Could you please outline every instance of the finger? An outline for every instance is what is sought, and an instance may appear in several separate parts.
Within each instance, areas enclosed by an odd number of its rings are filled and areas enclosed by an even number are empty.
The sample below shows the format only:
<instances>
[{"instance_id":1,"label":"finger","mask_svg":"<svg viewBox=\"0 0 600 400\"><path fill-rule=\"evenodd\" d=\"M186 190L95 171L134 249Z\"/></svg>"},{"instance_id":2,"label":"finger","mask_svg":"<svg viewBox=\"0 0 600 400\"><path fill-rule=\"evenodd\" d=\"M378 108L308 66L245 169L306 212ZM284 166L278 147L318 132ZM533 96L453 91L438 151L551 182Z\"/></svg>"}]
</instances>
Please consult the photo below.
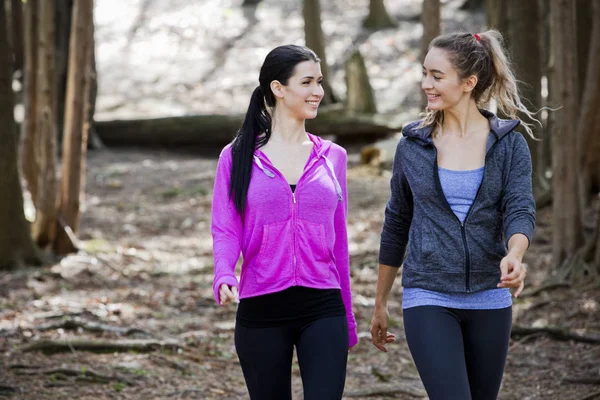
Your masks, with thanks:
<instances>
[{"instance_id":1,"label":"finger","mask_svg":"<svg viewBox=\"0 0 600 400\"><path fill-rule=\"evenodd\" d=\"M521 274L522 270L520 263L518 263L512 262L514 263L510 263L512 267L512 271L509 265L509 270L510 272L501 280L508 281L513 280L518 278Z\"/></svg>"},{"instance_id":2,"label":"finger","mask_svg":"<svg viewBox=\"0 0 600 400\"><path fill-rule=\"evenodd\" d=\"M233 294L233 299L232 299L234 302L239 303L239 297L238 288L234 286L234 287L231 288L232 296Z\"/></svg>"},{"instance_id":3,"label":"finger","mask_svg":"<svg viewBox=\"0 0 600 400\"><path fill-rule=\"evenodd\" d=\"M501 280L505 278L507 276L508 272L508 262L505 257L501 261L500 265L501 273Z\"/></svg>"},{"instance_id":4,"label":"finger","mask_svg":"<svg viewBox=\"0 0 600 400\"><path fill-rule=\"evenodd\" d=\"M515 299L516 298L520 295L524 288L524 283L522 280L518 288L514 294Z\"/></svg>"},{"instance_id":5,"label":"finger","mask_svg":"<svg viewBox=\"0 0 600 400\"><path fill-rule=\"evenodd\" d=\"M387 352L387 350L385 346L385 345L377 343L373 342L375 343L373 343L376 348L383 352Z\"/></svg>"},{"instance_id":6,"label":"finger","mask_svg":"<svg viewBox=\"0 0 600 400\"><path fill-rule=\"evenodd\" d=\"M220 289L221 297L225 299L222 302L222 304L227 304L227 303L235 298L233 294L228 285L224 284L223 284Z\"/></svg>"},{"instance_id":7,"label":"finger","mask_svg":"<svg viewBox=\"0 0 600 400\"><path fill-rule=\"evenodd\" d=\"M387 338L386 336L385 342L386 344L390 343L395 342L396 338L394 334L388 333Z\"/></svg>"},{"instance_id":8,"label":"finger","mask_svg":"<svg viewBox=\"0 0 600 400\"><path fill-rule=\"evenodd\" d=\"M388 351L385 347L385 340L381 341L381 336L382 328L381 330L378 324L373 324L370 331L371 332L372 340L373 345L381 351L386 352Z\"/></svg>"},{"instance_id":9,"label":"finger","mask_svg":"<svg viewBox=\"0 0 600 400\"><path fill-rule=\"evenodd\" d=\"M225 305L229 303L229 299L226 295L222 294L220 294L220 303L221 305Z\"/></svg>"},{"instance_id":10,"label":"finger","mask_svg":"<svg viewBox=\"0 0 600 400\"><path fill-rule=\"evenodd\" d=\"M503 283L508 285L508 287L517 287L524 281L526 274L526 270L522 269L518 277L514 279L507 280L502 282Z\"/></svg>"}]
</instances>

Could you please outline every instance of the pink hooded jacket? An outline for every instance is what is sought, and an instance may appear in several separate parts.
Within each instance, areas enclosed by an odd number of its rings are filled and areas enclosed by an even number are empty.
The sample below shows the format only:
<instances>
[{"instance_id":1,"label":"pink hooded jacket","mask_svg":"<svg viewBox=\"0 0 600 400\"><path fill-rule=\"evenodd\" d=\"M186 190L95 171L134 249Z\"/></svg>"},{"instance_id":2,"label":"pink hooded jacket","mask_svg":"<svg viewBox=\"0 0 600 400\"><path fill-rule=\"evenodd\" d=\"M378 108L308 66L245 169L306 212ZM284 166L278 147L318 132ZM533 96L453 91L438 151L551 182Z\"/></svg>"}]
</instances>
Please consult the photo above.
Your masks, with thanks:
<instances>
[{"instance_id":1,"label":"pink hooded jacket","mask_svg":"<svg viewBox=\"0 0 600 400\"><path fill-rule=\"evenodd\" d=\"M348 324L350 347L357 343L356 322L352 311L346 219L347 213L346 168L346 152L342 147L313 135L307 134L314 144L311 154L294 193L280 172L274 168L264 153L259 148L255 152L244 217L240 217L229 194L232 153L231 144L225 147L220 156L215 179L212 209L212 228L214 259L214 280L213 287L215 298L219 303L219 286L224 283L238 288L238 283L234 271L240 252L244 255L239 285L239 297L246 298L281 291L292 286L301 286L323 289L340 289L345 307Z\"/></svg>"}]
</instances>

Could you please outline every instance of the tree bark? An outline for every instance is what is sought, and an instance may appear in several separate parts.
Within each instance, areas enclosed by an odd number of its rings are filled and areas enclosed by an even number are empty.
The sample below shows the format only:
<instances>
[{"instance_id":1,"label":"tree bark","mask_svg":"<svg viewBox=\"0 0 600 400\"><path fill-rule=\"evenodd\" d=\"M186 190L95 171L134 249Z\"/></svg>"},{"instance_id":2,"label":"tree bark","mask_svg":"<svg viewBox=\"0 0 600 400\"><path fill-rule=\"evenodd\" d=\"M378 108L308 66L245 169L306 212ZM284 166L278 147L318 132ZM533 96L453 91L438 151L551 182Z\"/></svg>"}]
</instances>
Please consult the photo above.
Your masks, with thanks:
<instances>
[{"instance_id":1,"label":"tree bark","mask_svg":"<svg viewBox=\"0 0 600 400\"><path fill-rule=\"evenodd\" d=\"M397 26L397 22L391 17L389 15L385 7L384 0L370 0L369 10L369 14L363 22L363 27L373 30L377 30L389 28Z\"/></svg>"},{"instance_id":2,"label":"tree bark","mask_svg":"<svg viewBox=\"0 0 600 400\"><path fill-rule=\"evenodd\" d=\"M582 141L581 155L583 155L581 169L581 198L584 205L589 204L594 192L600 189L600 178L598 173L600 169L600 123L597 110L600 109L600 77L598 72L600 68L600 6L599 2L594 2L592 9L592 29L587 56L588 66L584 69L587 71L584 82L584 90L581 105L581 112L577 127L577 135Z\"/></svg>"},{"instance_id":3,"label":"tree bark","mask_svg":"<svg viewBox=\"0 0 600 400\"><path fill-rule=\"evenodd\" d=\"M198 115L192 116L132 120L99 121L95 123L96 132L102 141L108 146L153 146L176 147L212 146L217 147L223 146L230 142L241 125L243 120L243 115ZM337 109L332 111L319 111L319 116L315 119L306 121L306 127L309 132L319 135L336 135L339 140L350 141L367 137L375 139L384 137L400 130L401 126L388 121L383 116L361 115L346 115L343 109Z\"/></svg>"},{"instance_id":4,"label":"tree bark","mask_svg":"<svg viewBox=\"0 0 600 400\"><path fill-rule=\"evenodd\" d=\"M578 120L578 78L575 3L569 0L551 0L552 51L554 55L555 69L552 84L556 102L562 108L556 118L555 129L552 136L553 158L552 166L553 174L553 235L553 259L555 266L559 267L568 256L575 253L584 243L580 204L578 197L579 192L578 183L579 164L574 160L580 160L578 140L573 122Z\"/></svg>"},{"instance_id":5,"label":"tree bark","mask_svg":"<svg viewBox=\"0 0 600 400\"><path fill-rule=\"evenodd\" d=\"M21 131L21 167L27 188L34 202L38 197L39 193L40 161L37 153L38 149L35 145L38 139L37 112L37 88L38 54L37 49L39 18L38 17L38 0L28 0L25 4L25 62L24 85L24 118Z\"/></svg>"},{"instance_id":6,"label":"tree bark","mask_svg":"<svg viewBox=\"0 0 600 400\"><path fill-rule=\"evenodd\" d=\"M11 14L10 18L11 22L12 38L11 42L14 58L14 63L13 65L14 71L21 71L23 68L24 37L23 18L23 4L22 0L10 0Z\"/></svg>"},{"instance_id":7,"label":"tree bark","mask_svg":"<svg viewBox=\"0 0 600 400\"><path fill-rule=\"evenodd\" d=\"M487 20L487 24L490 29L495 29L499 31L506 38L508 30L508 21L506 1L502 0L486 0Z\"/></svg>"},{"instance_id":8,"label":"tree bark","mask_svg":"<svg viewBox=\"0 0 600 400\"><path fill-rule=\"evenodd\" d=\"M33 239L41 249L53 242L56 230L56 201L57 197L56 156L56 87L55 60L55 47L54 2L39 1L38 61L38 81L39 87L37 124L38 128L37 152L40 156L40 163L41 171L39 193L38 197L33 200L36 207L36 218L32 228Z\"/></svg>"},{"instance_id":9,"label":"tree bark","mask_svg":"<svg viewBox=\"0 0 600 400\"><path fill-rule=\"evenodd\" d=\"M440 35L441 31L440 22L441 24L440 0L423 0L423 4L421 18L421 22L423 29L423 35L421 39L420 58L421 63L423 63L429 49L429 45L434 38ZM425 109L427 105L427 99L425 94L421 91L421 108Z\"/></svg>"},{"instance_id":10,"label":"tree bark","mask_svg":"<svg viewBox=\"0 0 600 400\"><path fill-rule=\"evenodd\" d=\"M321 69L323 76L323 86L325 93L322 103L324 105L335 103L337 102L337 98L334 93L329 79L330 75L327 61L324 37L322 29L321 18L320 0L304 0L303 6L304 29L306 46L313 50L321 60Z\"/></svg>"},{"instance_id":11,"label":"tree bark","mask_svg":"<svg viewBox=\"0 0 600 400\"><path fill-rule=\"evenodd\" d=\"M597 3L597 1L587 0L576 0L577 36L577 46L578 68L578 75L580 78L578 89L579 95L579 100L582 101L586 85L586 83L583 78L586 77L586 71L589 64L588 61L588 57L592 55L589 53L590 43L593 39L591 35L593 27L592 25L593 3Z\"/></svg>"},{"instance_id":12,"label":"tree bark","mask_svg":"<svg viewBox=\"0 0 600 400\"><path fill-rule=\"evenodd\" d=\"M56 66L57 88L56 92L57 100L57 129L58 133L57 138L58 144L61 145L64 129L65 104L67 81L67 73L69 57L69 39L71 28L72 11L73 7L72 0L55 0L56 8ZM59 146L59 152L63 149Z\"/></svg>"},{"instance_id":13,"label":"tree bark","mask_svg":"<svg viewBox=\"0 0 600 400\"><path fill-rule=\"evenodd\" d=\"M467 0L461 5L460 10L475 11L481 9L484 7L485 0Z\"/></svg>"},{"instance_id":14,"label":"tree bark","mask_svg":"<svg viewBox=\"0 0 600 400\"><path fill-rule=\"evenodd\" d=\"M7 38L7 29L6 16L4 4L0 2L0 124L3 128L0 132L0 182L0 269L9 269L17 267L25 263L37 264L41 262L39 253L31 239L30 229L24 215L22 191L20 183L17 156L18 141L13 111L14 107L14 97L12 87L12 55Z\"/></svg>"},{"instance_id":15,"label":"tree bark","mask_svg":"<svg viewBox=\"0 0 600 400\"><path fill-rule=\"evenodd\" d=\"M552 107L551 100L553 96L551 84L554 66L553 56L551 48L550 27L550 8L547 0L539 0L537 1L540 12L540 39L539 46L541 51L542 63L542 74L545 78L545 92L542 93L542 107ZM544 136L542 140L540 154L538 154L538 171L543 172L545 177L546 171L551 170L552 158L552 137L554 120L557 114L556 112L548 111L542 112L544 128Z\"/></svg>"},{"instance_id":16,"label":"tree bark","mask_svg":"<svg viewBox=\"0 0 600 400\"><path fill-rule=\"evenodd\" d=\"M364 113L365 114L374 114L377 112L375 100L372 88L370 84L368 75L364 60L359 49L355 49L348 59L345 64L345 69L347 93L345 105L346 112L350 114Z\"/></svg>"},{"instance_id":17,"label":"tree bark","mask_svg":"<svg viewBox=\"0 0 600 400\"><path fill-rule=\"evenodd\" d=\"M596 233L596 239L595 248L594 261L597 273L599 273L600 275L600 215L597 216ZM598 196L599 202L600 200L600 193Z\"/></svg>"},{"instance_id":18,"label":"tree bark","mask_svg":"<svg viewBox=\"0 0 600 400\"><path fill-rule=\"evenodd\" d=\"M531 44L539 44L541 39L539 27L541 23L540 14L537 1L508 0L507 5L510 14L511 28L509 32L513 61L516 68L517 78L524 83L520 88L521 95L526 104L530 104L532 109L537 111L541 108L542 100L541 86L542 74L541 46ZM532 158L534 183L539 185L544 178L544 171L539 169L539 155L543 150L541 141L535 140L528 135L524 135L528 143ZM532 127L533 133L538 139L542 138L542 130L539 124L534 123ZM522 114L518 116L524 120L528 120L527 116Z\"/></svg>"},{"instance_id":19,"label":"tree bark","mask_svg":"<svg viewBox=\"0 0 600 400\"><path fill-rule=\"evenodd\" d=\"M89 0L75 0L73 10L73 17L71 26L66 107L65 120L65 131L63 139L63 151L62 174L59 211L63 224L69 227L75 234L78 230L80 211L80 194L82 185L82 161L87 144L87 140L86 113L88 109L84 103L90 97L85 95L86 85L91 55L89 30L93 19L93 2ZM73 243L66 233L61 229L58 233L54 248L58 254L65 254L75 250Z\"/></svg>"}]
</instances>

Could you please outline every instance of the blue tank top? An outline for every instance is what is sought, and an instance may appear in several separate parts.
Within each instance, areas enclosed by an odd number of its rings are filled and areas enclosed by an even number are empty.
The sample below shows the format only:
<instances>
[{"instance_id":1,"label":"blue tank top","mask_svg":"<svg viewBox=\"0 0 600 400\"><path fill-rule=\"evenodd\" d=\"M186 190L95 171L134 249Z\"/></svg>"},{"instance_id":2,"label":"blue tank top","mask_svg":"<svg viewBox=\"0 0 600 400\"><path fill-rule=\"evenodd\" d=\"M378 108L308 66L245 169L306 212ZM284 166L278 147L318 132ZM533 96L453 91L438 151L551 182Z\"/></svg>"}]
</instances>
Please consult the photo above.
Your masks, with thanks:
<instances>
[{"instance_id":1,"label":"blue tank top","mask_svg":"<svg viewBox=\"0 0 600 400\"><path fill-rule=\"evenodd\" d=\"M491 289L473 293L446 293L417 288L404 288L403 295L403 309L429 305L460 309L498 309L512 306L512 300L510 290L505 288ZM462 223L465 219L468 212L474 200L483 178L484 167L473 170L451 170L438 167L439 177L443 192L452 210Z\"/></svg>"}]
</instances>

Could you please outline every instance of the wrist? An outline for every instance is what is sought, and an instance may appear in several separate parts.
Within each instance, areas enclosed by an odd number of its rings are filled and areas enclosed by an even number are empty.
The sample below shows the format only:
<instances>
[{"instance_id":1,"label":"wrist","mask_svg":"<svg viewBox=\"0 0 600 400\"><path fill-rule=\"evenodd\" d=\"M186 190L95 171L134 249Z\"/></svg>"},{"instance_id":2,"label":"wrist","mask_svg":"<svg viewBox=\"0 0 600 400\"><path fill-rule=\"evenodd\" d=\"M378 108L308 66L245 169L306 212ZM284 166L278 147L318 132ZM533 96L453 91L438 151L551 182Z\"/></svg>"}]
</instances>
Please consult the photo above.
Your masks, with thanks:
<instances>
[{"instance_id":1,"label":"wrist","mask_svg":"<svg viewBox=\"0 0 600 400\"><path fill-rule=\"evenodd\" d=\"M387 309L387 299L376 299L375 302L375 309L378 310L383 310Z\"/></svg>"},{"instance_id":2,"label":"wrist","mask_svg":"<svg viewBox=\"0 0 600 400\"><path fill-rule=\"evenodd\" d=\"M518 259L520 263L521 261L522 263L523 255L524 255L523 252L516 249L511 249L513 250L509 250L508 254Z\"/></svg>"}]
</instances>

